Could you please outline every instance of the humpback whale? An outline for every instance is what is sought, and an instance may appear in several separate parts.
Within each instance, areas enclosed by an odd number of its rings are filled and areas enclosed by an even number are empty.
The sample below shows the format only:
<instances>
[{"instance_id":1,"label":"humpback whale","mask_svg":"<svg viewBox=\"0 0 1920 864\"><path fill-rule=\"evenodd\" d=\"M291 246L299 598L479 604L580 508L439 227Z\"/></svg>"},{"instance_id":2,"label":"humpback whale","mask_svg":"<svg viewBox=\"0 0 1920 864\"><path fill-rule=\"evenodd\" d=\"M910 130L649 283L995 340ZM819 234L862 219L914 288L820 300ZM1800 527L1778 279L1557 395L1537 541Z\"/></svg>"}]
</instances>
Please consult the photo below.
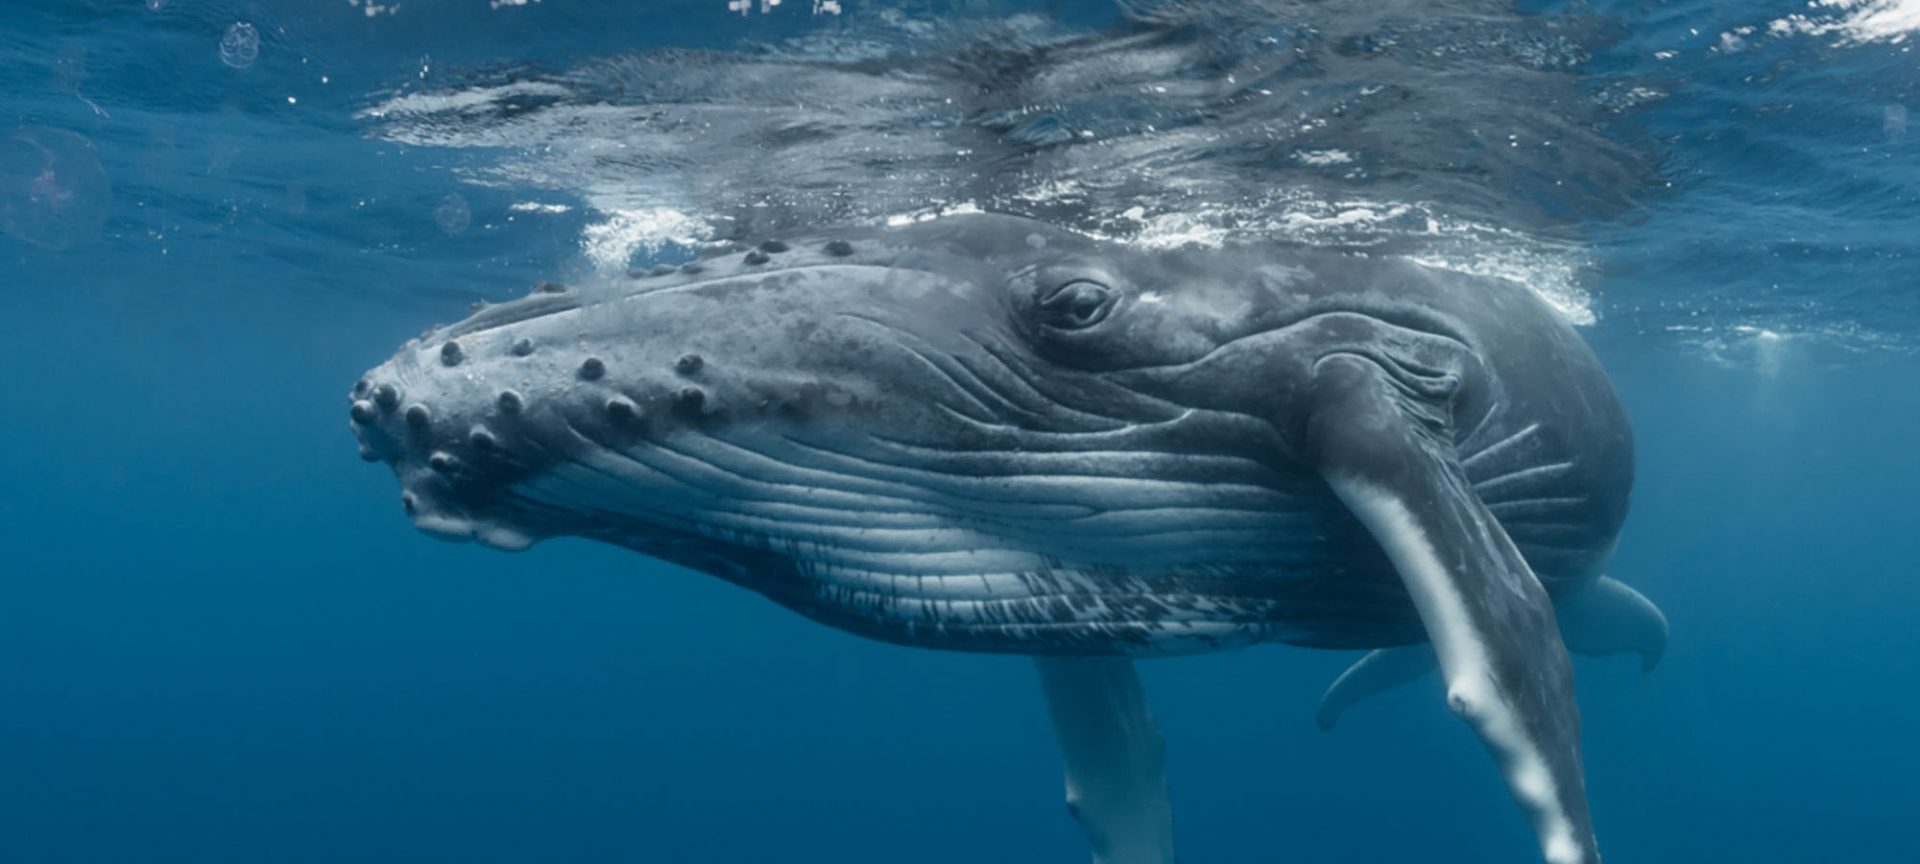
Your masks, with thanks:
<instances>
[{"instance_id":1,"label":"humpback whale","mask_svg":"<svg viewBox=\"0 0 1920 864\"><path fill-rule=\"evenodd\" d=\"M1103 864L1169 864L1175 856L1162 746L1133 662L1266 643L1373 651L1328 692L1323 726L1359 697L1438 668L1449 705L1486 744L1551 864L1596 863L1567 647L1657 659L1666 624L1646 598L1602 574L1626 515L1634 455L1626 416L1599 362L1571 327L1524 286L1430 269L1406 260L1295 247L1146 250L1012 215L968 214L743 245L695 262L573 288L551 284L414 339L351 388L349 414L364 459L392 467L413 524L430 535L515 550L561 534L603 541L728 580L829 626L898 645L1033 656L1065 761L1068 807Z\"/></svg>"}]
</instances>

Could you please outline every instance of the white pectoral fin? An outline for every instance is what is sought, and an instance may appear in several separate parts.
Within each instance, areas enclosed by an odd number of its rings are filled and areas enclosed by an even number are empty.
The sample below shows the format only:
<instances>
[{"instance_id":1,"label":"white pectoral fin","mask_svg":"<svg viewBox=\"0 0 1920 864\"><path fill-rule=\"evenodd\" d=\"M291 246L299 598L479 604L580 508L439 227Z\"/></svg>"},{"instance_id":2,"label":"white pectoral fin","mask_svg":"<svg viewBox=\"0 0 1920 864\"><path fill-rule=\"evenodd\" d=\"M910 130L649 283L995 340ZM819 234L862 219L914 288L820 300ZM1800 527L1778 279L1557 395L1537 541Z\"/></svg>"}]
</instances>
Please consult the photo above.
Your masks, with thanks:
<instances>
[{"instance_id":1,"label":"white pectoral fin","mask_svg":"<svg viewBox=\"0 0 1920 864\"><path fill-rule=\"evenodd\" d=\"M1590 656L1607 656L1633 652L1641 658L1643 670L1652 670L1664 653L1668 637L1668 622L1658 607L1634 589L1610 577L1604 577L1558 601L1560 626L1568 648L1577 653Z\"/></svg>"},{"instance_id":2,"label":"white pectoral fin","mask_svg":"<svg viewBox=\"0 0 1920 864\"><path fill-rule=\"evenodd\" d=\"M1322 730L1332 730L1343 712L1357 702L1422 678L1435 669L1435 656L1431 645L1418 644L1371 651L1344 671L1328 688L1323 696L1316 720Z\"/></svg>"},{"instance_id":3,"label":"white pectoral fin","mask_svg":"<svg viewBox=\"0 0 1920 864\"><path fill-rule=\"evenodd\" d=\"M1449 706L1469 723L1496 758L1515 797L1529 817L1549 864L1596 864L1599 860L1586 800L1570 664L1548 596L1498 522L1472 490L1449 443L1424 427L1408 407L1409 397L1374 364L1362 358L1339 357L1317 368L1308 437L1323 478L1384 550L1413 599L1446 682Z\"/></svg>"},{"instance_id":4,"label":"white pectoral fin","mask_svg":"<svg viewBox=\"0 0 1920 864\"><path fill-rule=\"evenodd\" d=\"M1131 660L1117 657L1035 657L1065 766L1068 807L1092 846L1094 864L1174 864L1171 802L1164 771L1164 747L1159 730L1148 712L1143 690Z\"/></svg>"},{"instance_id":5,"label":"white pectoral fin","mask_svg":"<svg viewBox=\"0 0 1920 864\"><path fill-rule=\"evenodd\" d=\"M1640 656L1643 671L1651 671L1663 656L1668 638L1668 622L1659 608L1635 589L1607 576L1555 600L1555 613L1566 648L1574 654L1602 657L1631 653ZM1316 720L1321 729L1330 731L1348 708L1370 697L1416 681L1433 671L1436 661L1431 645L1423 644L1373 650L1347 668L1325 691Z\"/></svg>"}]
</instances>

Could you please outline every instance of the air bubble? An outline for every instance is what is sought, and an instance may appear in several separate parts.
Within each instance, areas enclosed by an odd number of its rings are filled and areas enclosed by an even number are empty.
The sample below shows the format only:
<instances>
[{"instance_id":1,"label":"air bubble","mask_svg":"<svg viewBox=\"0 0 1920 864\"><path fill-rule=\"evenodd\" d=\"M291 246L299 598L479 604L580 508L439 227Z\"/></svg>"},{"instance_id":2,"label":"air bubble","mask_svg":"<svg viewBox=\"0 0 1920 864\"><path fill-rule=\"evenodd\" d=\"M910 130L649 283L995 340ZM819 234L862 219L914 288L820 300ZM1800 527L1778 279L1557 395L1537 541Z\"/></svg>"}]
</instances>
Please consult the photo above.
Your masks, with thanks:
<instances>
[{"instance_id":1,"label":"air bubble","mask_svg":"<svg viewBox=\"0 0 1920 864\"><path fill-rule=\"evenodd\" d=\"M252 65L258 58L260 47L259 34L252 24L244 22L235 22L225 33L220 43L220 57L223 63L235 69L243 69Z\"/></svg>"},{"instance_id":2,"label":"air bubble","mask_svg":"<svg viewBox=\"0 0 1920 864\"><path fill-rule=\"evenodd\" d=\"M0 143L0 232L42 248L62 250L96 235L106 223L113 191L92 143L81 134L47 127L26 127L9 132Z\"/></svg>"},{"instance_id":3,"label":"air bubble","mask_svg":"<svg viewBox=\"0 0 1920 864\"><path fill-rule=\"evenodd\" d=\"M433 211L434 221L446 235L455 236L464 232L471 226L471 213L469 205L460 194L448 194Z\"/></svg>"}]
</instances>

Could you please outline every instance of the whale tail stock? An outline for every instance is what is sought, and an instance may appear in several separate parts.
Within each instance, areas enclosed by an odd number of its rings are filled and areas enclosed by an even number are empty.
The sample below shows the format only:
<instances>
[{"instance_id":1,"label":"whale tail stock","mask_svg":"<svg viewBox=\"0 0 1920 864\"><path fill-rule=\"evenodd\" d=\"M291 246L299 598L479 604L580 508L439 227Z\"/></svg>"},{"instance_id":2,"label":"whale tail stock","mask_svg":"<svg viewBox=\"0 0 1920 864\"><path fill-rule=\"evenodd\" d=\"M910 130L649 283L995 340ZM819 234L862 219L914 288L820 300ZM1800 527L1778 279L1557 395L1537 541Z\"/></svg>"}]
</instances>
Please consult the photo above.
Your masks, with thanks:
<instances>
[{"instance_id":1,"label":"whale tail stock","mask_svg":"<svg viewBox=\"0 0 1920 864\"><path fill-rule=\"evenodd\" d=\"M1668 635L1667 619L1657 606L1633 588L1606 576L1556 601L1555 612L1567 649L1576 654L1599 657L1630 653L1640 656L1644 672L1653 670L1664 653ZM1430 643L1372 650L1346 669L1325 691L1315 720L1322 730L1331 730L1345 710L1367 698L1423 678L1435 668L1435 657Z\"/></svg>"}]
</instances>

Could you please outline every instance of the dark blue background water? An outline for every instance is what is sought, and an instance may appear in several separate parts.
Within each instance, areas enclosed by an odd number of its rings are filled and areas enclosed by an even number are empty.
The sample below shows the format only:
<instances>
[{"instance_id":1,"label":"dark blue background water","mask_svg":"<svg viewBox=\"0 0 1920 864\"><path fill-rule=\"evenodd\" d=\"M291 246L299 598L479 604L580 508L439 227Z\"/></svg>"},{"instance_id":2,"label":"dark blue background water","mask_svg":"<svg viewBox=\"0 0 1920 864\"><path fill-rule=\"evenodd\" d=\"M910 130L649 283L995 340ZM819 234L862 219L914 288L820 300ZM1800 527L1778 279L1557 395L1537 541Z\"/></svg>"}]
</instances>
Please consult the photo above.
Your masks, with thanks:
<instances>
[{"instance_id":1,"label":"dark blue background water","mask_svg":"<svg viewBox=\"0 0 1920 864\"><path fill-rule=\"evenodd\" d=\"M114 188L103 228L0 242L0 862L1079 861L1086 852L1061 803L1058 761L1029 667L1018 659L904 651L827 631L720 582L575 541L515 556L424 540L401 517L392 478L354 459L341 396L353 378L427 323L458 316L469 298L529 283L577 256L578 220L505 222L510 192L459 185L446 155L369 140L351 116L423 65L562 59L660 45L717 45L816 25L800 14L739 23L712 4L547 3L521 9L417 2L376 18L343 2L208 4L174 0L155 12L139 2L9 3L0 14L0 126L66 128L91 140ZM1660 602L1674 625L1666 661L1644 677L1631 660L1578 661L1589 785L1604 852L1611 862L1920 860L1912 819L1920 809L1920 627L1920 490L1916 138L1893 132L1888 106L1920 107L1914 56L1904 43L1787 35L1735 54L1712 51L1721 32L1800 11L1798 3L1625 4L1623 42L1600 62L1643 64L1675 89L1639 119L1675 189L1598 237L1594 341L1633 414L1641 457L1634 508L1612 572ZM1311 723L1319 691L1351 656L1267 648L1143 667L1168 746L1183 861L1534 861L1532 839L1477 741L1446 712L1431 681L1359 707L1330 735ZM245 71L220 64L220 34L242 19L265 34L259 62ZM447 237L430 214L455 189L495 231ZM1066 9L1076 27L1103 21L1105 6Z\"/></svg>"}]
</instances>

